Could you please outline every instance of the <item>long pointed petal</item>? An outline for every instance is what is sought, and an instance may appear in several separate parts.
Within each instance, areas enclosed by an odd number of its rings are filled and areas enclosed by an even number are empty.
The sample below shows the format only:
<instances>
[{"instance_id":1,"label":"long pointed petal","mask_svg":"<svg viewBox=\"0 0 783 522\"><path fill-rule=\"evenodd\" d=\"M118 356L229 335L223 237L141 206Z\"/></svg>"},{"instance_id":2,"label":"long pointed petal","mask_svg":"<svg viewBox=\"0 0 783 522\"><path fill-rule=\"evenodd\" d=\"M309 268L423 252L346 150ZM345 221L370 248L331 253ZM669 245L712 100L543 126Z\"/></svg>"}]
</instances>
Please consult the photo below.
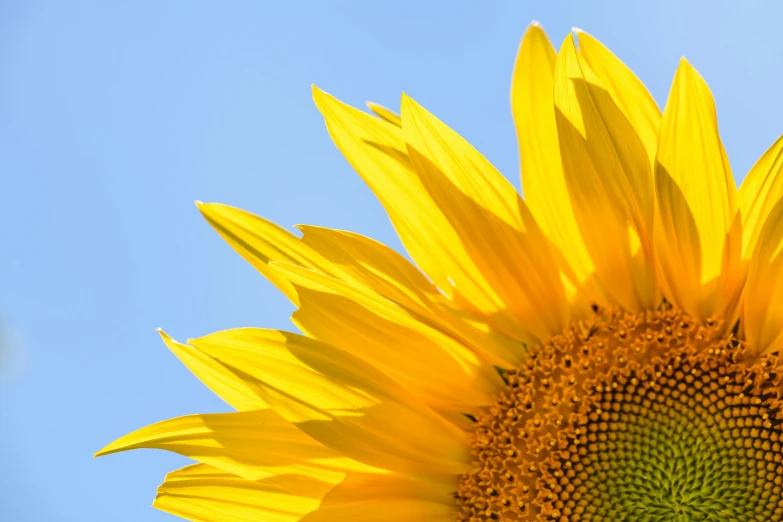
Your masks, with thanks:
<instances>
[{"instance_id":1,"label":"long pointed petal","mask_svg":"<svg viewBox=\"0 0 783 522\"><path fill-rule=\"evenodd\" d=\"M542 230L560 251L575 275L577 285L583 283L594 271L594 265L586 249L576 220L562 170L552 94L557 53L539 24L533 24L527 30L520 44L512 77L511 94L511 105L518 138L523 193L526 202Z\"/></svg>"},{"instance_id":2,"label":"long pointed petal","mask_svg":"<svg viewBox=\"0 0 783 522\"><path fill-rule=\"evenodd\" d=\"M471 287L481 288L479 276L471 271L472 265L457 235L430 198L410 163L400 128L344 104L328 94L313 87L313 98L325 121L330 136L352 166L373 191L384 207L405 247L418 266L445 292L450 293L453 289L449 279L456 275L458 280L477 280Z\"/></svg>"},{"instance_id":3,"label":"long pointed petal","mask_svg":"<svg viewBox=\"0 0 783 522\"><path fill-rule=\"evenodd\" d=\"M495 370L486 364L471 350L448 335L423 323L396 304L376 294L319 273L291 265L276 264L273 268L288 278L300 295L301 307L293 316L294 323L309 336L332 345L366 361L401 384L426 403L438 409L467 411L468 407L488 405L501 383Z\"/></svg>"},{"instance_id":4,"label":"long pointed petal","mask_svg":"<svg viewBox=\"0 0 783 522\"><path fill-rule=\"evenodd\" d=\"M557 310L549 316L540 311L552 324L565 321L564 291L556 288L560 280L550 281L534 270L521 276L524 272L516 263L513 275L508 274L507 260L500 261L498 249L516 251L520 240L516 231L493 212L500 212L505 216L515 208L520 212L528 212L513 199L508 199L510 187L496 171L481 174L480 178L495 180L486 186L488 197L511 207L486 209L463 191L465 187L448 179L435 167L423 169L421 163L413 166L409 150L401 129L349 107L320 91L314 89L314 98L325 119L331 136L348 160L381 200L410 255L441 290L482 315L484 319L518 339L529 339L531 329L538 335L553 328L551 324L543 325L527 305L529 298L517 293L519 283L514 278L528 277L530 286L553 288L551 292L536 295L546 295L544 300ZM504 244L480 237L487 225L487 221L494 221L497 226L492 236L502 229ZM532 221L532 215L514 217L515 223ZM498 284L499 275L511 277L510 285ZM517 260L527 263L532 255L525 250ZM482 220L473 225L465 222L476 215ZM534 249L537 255L547 249L543 247ZM525 314L517 312L524 307Z\"/></svg>"},{"instance_id":5,"label":"long pointed petal","mask_svg":"<svg viewBox=\"0 0 783 522\"><path fill-rule=\"evenodd\" d=\"M256 410L268 408L267 404L237 375L220 363L194 347L176 341L159 328L159 333L165 344L194 375L212 391L227 403L239 411Z\"/></svg>"},{"instance_id":6,"label":"long pointed petal","mask_svg":"<svg viewBox=\"0 0 783 522\"><path fill-rule=\"evenodd\" d=\"M99 456L140 448L161 449L174 452L250 480L258 480L281 474L292 473L306 475L331 484L337 484L348 471L373 472L372 468L342 456L312 439L272 410L258 410L244 412L192 415L170 419L139 429L116 440L95 454Z\"/></svg>"},{"instance_id":7,"label":"long pointed petal","mask_svg":"<svg viewBox=\"0 0 783 522\"><path fill-rule=\"evenodd\" d=\"M366 102L366 104L371 111L376 115L382 119L398 127L401 127L401 119L399 115L393 111L383 106L373 102Z\"/></svg>"},{"instance_id":8,"label":"long pointed petal","mask_svg":"<svg viewBox=\"0 0 783 522\"><path fill-rule=\"evenodd\" d=\"M727 157L719 136L714 101L707 85L698 73L686 60L682 59L674 79L661 124L655 174L660 212L656 234L656 243L660 266L666 278L667 298L694 317L703 319L713 314L732 316L737 305L743 282L741 263L742 235L736 202L736 188Z\"/></svg>"},{"instance_id":9,"label":"long pointed petal","mask_svg":"<svg viewBox=\"0 0 783 522\"><path fill-rule=\"evenodd\" d=\"M275 476L259 481L250 481L204 464L195 464L170 473L159 488L153 506L160 510L194 522L245 522L254 521L277 522L297 522L304 516L318 508L322 498L334 485L301 475L287 475Z\"/></svg>"},{"instance_id":10,"label":"long pointed petal","mask_svg":"<svg viewBox=\"0 0 783 522\"><path fill-rule=\"evenodd\" d=\"M364 236L355 233L322 227L301 225L297 227L303 232L302 241L334 265L338 266L344 275L343 280L363 285L387 299L407 308L425 314L432 301L440 295L435 286L413 265L401 255L385 245Z\"/></svg>"},{"instance_id":11,"label":"long pointed petal","mask_svg":"<svg viewBox=\"0 0 783 522\"><path fill-rule=\"evenodd\" d=\"M328 272L330 267L323 259L300 241L297 237L271 222L246 211L225 205L213 203L209 204L199 203L198 207L204 217L235 250L285 294L294 304L298 304L296 293L287 281L269 270L268 265L270 261L284 261L306 267Z\"/></svg>"},{"instance_id":12,"label":"long pointed petal","mask_svg":"<svg viewBox=\"0 0 783 522\"><path fill-rule=\"evenodd\" d=\"M654 211L652 176L647 155L633 128L598 79L576 52L573 36L568 35L558 57L554 83L555 111L565 178L583 238L595 264L597 275L609 295L618 303L630 310L649 309L657 304L658 296L652 247L652 230Z\"/></svg>"},{"instance_id":13,"label":"long pointed petal","mask_svg":"<svg viewBox=\"0 0 783 522\"><path fill-rule=\"evenodd\" d=\"M783 198L771 210L761 230L751 258L745 290L744 301L744 328L747 341L751 349L759 354L779 351L783 346L783 251Z\"/></svg>"},{"instance_id":14,"label":"long pointed petal","mask_svg":"<svg viewBox=\"0 0 783 522\"><path fill-rule=\"evenodd\" d=\"M510 183L492 166L490 162L455 132L407 96L403 95L402 108L403 131L412 163L434 201L458 233L470 257L481 272L488 298L484 303L476 302L470 303L510 330L531 331L542 339L562 330L568 319L568 309L564 290L556 264L548 243L529 210ZM459 281L455 281L455 289L466 298L472 297L462 292Z\"/></svg>"},{"instance_id":15,"label":"long pointed petal","mask_svg":"<svg viewBox=\"0 0 783 522\"><path fill-rule=\"evenodd\" d=\"M742 215L743 231L743 258L749 258L754 249L761 230L775 204L783 197L783 136L780 136L775 142L759 159L750 170L740 186L739 193L739 204Z\"/></svg>"},{"instance_id":16,"label":"long pointed petal","mask_svg":"<svg viewBox=\"0 0 783 522\"><path fill-rule=\"evenodd\" d=\"M369 465L402 472L431 473L458 473L466 468L466 443L464 433L435 413L383 374L350 354L319 341L291 333L251 328L243 328L214 333L198 339L189 339L189 344L201 350L246 379L260 397L286 419L323 444L342 454Z\"/></svg>"},{"instance_id":17,"label":"long pointed petal","mask_svg":"<svg viewBox=\"0 0 783 522\"><path fill-rule=\"evenodd\" d=\"M598 40L584 31L576 29L580 55L599 79L619 108L634 128L646 151L651 165L654 165L657 148L658 133L661 119L661 112L652 96L638 77L615 55Z\"/></svg>"},{"instance_id":18,"label":"long pointed petal","mask_svg":"<svg viewBox=\"0 0 783 522\"><path fill-rule=\"evenodd\" d=\"M464 311L457 310L417 268L401 255L383 244L355 233L312 226L298 226L303 233L302 241L326 259L342 272L341 281L352 284L358 284L399 305L431 327L444 332L485 355L491 364L507 367L519 362L525 353L519 342L481 322L480 318L470 316Z\"/></svg>"}]
</instances>

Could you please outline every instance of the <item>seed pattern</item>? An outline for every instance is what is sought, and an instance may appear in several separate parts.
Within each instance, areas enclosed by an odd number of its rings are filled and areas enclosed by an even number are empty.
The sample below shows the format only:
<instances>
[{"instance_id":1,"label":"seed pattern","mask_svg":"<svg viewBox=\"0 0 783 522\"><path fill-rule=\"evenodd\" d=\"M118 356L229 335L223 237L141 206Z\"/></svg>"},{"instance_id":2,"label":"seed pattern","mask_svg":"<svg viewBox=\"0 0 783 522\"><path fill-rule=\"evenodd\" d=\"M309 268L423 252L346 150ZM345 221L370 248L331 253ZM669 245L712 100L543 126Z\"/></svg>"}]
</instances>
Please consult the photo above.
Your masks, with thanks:
<instances>
[{"instance_id":1,"label":"seed pattern","mask_svg":"<svg viewBox=\"0 0 783 522\"><path fill-rule=\"evenodd\" d=\"M783 430L780 393L783 370L777 354L755 357L714 319L700 325L677 309L664 305L658 310L630 314L617 309L597 310L592 319L573 323L566 331L531 351L529 359L520 367L503 373L508 386L497 398L496 403L479 416L472 437L473 471L463 476L456 495L460 521L671 521L783 521Z\"/></svg>"}]
</instances>

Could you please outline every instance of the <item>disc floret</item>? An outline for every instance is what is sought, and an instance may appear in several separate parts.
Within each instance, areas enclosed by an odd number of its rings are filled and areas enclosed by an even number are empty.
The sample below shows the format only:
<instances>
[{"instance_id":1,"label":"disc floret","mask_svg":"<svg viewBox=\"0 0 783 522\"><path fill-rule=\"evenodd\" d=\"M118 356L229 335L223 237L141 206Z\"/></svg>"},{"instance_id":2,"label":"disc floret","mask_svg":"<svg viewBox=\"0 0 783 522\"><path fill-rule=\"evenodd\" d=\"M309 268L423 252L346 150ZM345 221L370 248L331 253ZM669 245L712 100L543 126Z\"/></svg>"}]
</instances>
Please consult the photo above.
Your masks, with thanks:
<instances>
[{"instance_id":1,"label":"disc floret","mask_svg":"<svg viewBox=\"0 0 783 522\"><path fill-rule=\"evenodd\" d=\"M590 320L573 323L566 331L531 351L530 358L520 367L504 373L507 387L477 421L472 443L474 470L463 477L457 496L462 520L514 520L601 521L636 520L686 521L707 520L783 520L783 474L780 394L781 366L777 355L755 357L715 319L700 324L678 310L665 306L656 311L629 313L618 310L598 310Z\"/></svg>"}]
</instances>

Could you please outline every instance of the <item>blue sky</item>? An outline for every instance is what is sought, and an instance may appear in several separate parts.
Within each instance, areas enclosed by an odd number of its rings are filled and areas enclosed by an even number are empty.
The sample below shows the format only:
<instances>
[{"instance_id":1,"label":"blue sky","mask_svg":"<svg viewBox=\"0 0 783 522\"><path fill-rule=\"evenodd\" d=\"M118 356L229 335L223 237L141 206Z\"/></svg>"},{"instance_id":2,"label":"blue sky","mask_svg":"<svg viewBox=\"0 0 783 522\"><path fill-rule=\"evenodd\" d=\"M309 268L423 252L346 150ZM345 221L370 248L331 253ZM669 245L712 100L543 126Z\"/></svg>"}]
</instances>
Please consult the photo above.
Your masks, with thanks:
<instances>
[{"instance_id":1,"label":"blue sky","mask_svg":"<svg viewBox=\"0 0 783 522\"><path fill-rule=\"evenodd\" d=\"M4 340L0 371L0 519L14 522L175 520L148 507L166 472L186 464L186 458L146 450L94 459L92 453L127 431L173 416L227 409L164 348L154 329L160 325L180 339L234 326L290 327L291 305L220 239L201 218L192 201L220 201L253 211L288 227L299 222L352 230L401 248L379 204L333 146L309 95L311 82L356 106L369 99L396 108L402 89L465 136L519 187L518 158L508 99L510 72L520 37L531 19L539 19L557 46L574 25L600 38L636 71L662 106L680 55L686 55L710 84L716 99L723 139L738 180L783 130L783 40L777 37L783 6L776 2L565 2L498 1L296 2L231 1L41 2L0 2L0 240L0 319Z\"/></svg>"}]
</instances>

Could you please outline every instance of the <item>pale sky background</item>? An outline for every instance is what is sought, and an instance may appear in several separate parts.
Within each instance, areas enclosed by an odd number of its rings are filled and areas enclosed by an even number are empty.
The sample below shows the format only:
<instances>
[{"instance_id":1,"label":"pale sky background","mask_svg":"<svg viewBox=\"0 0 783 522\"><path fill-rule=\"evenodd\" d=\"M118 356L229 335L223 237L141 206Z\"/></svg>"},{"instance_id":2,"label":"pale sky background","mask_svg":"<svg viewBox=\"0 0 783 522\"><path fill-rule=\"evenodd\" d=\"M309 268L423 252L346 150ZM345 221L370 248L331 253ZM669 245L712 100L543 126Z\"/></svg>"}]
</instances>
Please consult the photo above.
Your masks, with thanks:
<instances>
[{"instance_id":1,"label":"pale sky background","mask_svg":"<svg viewBox=\"0 0 783 522\"><path fill-rule=\"evenodd\" d=\"M783 130L783 41L779 36L783 3L776 2L416 1L377 2L359 1L133 1L0 1L0 224L0 322L3 332L0 378L0 520L11 522L126 522L176 520L149 507L166 472L187 464L187 459L150 449L94 459L91 454L120 435L153 422L189 413L226 411L226 406L201 385L161 343L154 329L160 326L182 339L236 326L289 328L290 303L225 244L200 217L193 200L217 201L245 208L287 227L301 222L347 229L401 248L380 205L334 147L311 100L311 82L356 106L369 99L396 108L403 89L467 138L519 187L518 158L508 98L511 69L520 37L532 19L540 20L557 47L573 25L596 35L637 72L662 106L680 55L686 55L711 86L717 102L722 137L738 180Z\"/></svg>"}]
</instances>

